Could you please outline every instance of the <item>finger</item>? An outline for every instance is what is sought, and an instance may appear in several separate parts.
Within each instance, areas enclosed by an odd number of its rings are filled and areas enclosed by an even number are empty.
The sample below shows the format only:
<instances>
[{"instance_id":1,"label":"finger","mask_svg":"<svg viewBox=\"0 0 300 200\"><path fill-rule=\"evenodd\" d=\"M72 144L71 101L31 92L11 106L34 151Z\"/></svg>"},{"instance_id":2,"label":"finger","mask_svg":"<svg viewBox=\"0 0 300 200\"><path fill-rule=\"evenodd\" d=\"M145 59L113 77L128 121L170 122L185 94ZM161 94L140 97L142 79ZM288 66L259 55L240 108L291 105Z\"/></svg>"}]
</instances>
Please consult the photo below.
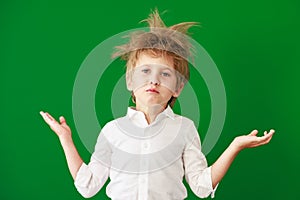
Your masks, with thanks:
<instances>
[{"instance_id":1,"label":"finger","mask_svg":"<svg viewBox=\"0 0 300 200\"><path fill-rule=\"evenodd\" d=\"M250 136L255 136L259 133L258 132L257 130L253 130L249 135Z\"/></svg>"},{"instance_id":2,"label":"finger","mask_svg":"<svg viewBox=\"0 0 300 200\"><path fill-rule=\"evenodd\" d=\"M272 137L275 132L272 128L269 132L270 133L264 133L264 136L263 136L267 141L269 138L273 138ZM265 130L265 132L266 132L266 131Z\"/></svg>"},{"instance_id":3,"label":"finger","mask_svg":"<svg viewBox=\"0 0 300 200\"><path fill-rule=\"evenodd\" d=\"M276 131L272 130L266 135L268 136L267 139L267 143L269 143L269 142L272 138L275 132Z\"/></svg>"},{"instance_id":4,"label":"finger","mask_svg":"<svg viewBox=\"0 0 300 200\"><path fill-rule=\"evenodd\" d=\"M61 125L66 124L66 121L64 117L62 116L59 118Z\"/></svg>"},{"instance_id":5,"label":"finger","mask_svg":"<svg viewBox=\"0 0 300 200\"><path fill-rule=\"evenodd\" d=\"M269 143L271 139L271 138L272 137L268 138L256 144L256 146L261 146Z\"/></svg>"},{"instance_id":6,"label":"finger","mask_svg":"<svg viewBox=\"0 0 300 200\"><path fill-rule=\"evenodd\" d=\"M52 125L52 120L46 115L47 114L41 111L40 113L46 123L50 125L51 123Z\"/></svg>"},{"instance_id":7,"label":"finger","mask_svg":"<svg viewBox=\"0 0 300 200\"><path fill-rule=\"evenodd\" d=\"M45 115L51 120L56 121L50 114L46 112Z\"/></svg>"},{"instance_id":8,"label":"finger","mask_svg":"<svg viewBox=\"0 0 300 200\"><path fill-rule=\"evenodd\" d=\"M273 130L272 128L269 132L269 134L274 134L275 132L274 128Z\"/></svg>"},{"instance_id":9,"label":"finger","mask_svg":"<svg viewBox=\"0 0 300 200\"><path fill-rule=\"evenodd\" d=\"M268 138L266 142L266 144L270 142L272 138L272 136Z\"/></svg>"},{"instance_id":10,"label":"finger","mask_svg":"<svg viewBox=\"0 0 300 200\"><path fill-rule=\"evenodd\" d=\"M44 119L44 113L45 112L41 111L39 113Z\"/></svg>"},{"instance_id":11,"label":"finger","mask_svg":"<svg viewBox=\"0 0 300 200\"><path fill-rule=\"evenodd\" d=\"M52 128L52 127L54 128L58 128L55 126L59 125L57 121L48 113L46 112L47 113L42 112L41 114L46 123Z\"/></svg>"},{"instance_id":12,"label":"finger","mask_svg":"<svg viewBox=\"0 0 300 200\"><path fill-rule=\"evenodd\" d=\"M267 131L264 131L264 136L267 135Z\"/></svg>"},{"instance_id":13,"label":"finger","mask_svg":"<svg viewBox=\"0 0 300 200\"><path fill-rule=\"evenodd\" d=\"M260 137L258 143L256 144L260 145L263 145L269 143L272 138L274 132L270 132L272 133L269 133L264 136Z\"/></svg>"}]
</instances>

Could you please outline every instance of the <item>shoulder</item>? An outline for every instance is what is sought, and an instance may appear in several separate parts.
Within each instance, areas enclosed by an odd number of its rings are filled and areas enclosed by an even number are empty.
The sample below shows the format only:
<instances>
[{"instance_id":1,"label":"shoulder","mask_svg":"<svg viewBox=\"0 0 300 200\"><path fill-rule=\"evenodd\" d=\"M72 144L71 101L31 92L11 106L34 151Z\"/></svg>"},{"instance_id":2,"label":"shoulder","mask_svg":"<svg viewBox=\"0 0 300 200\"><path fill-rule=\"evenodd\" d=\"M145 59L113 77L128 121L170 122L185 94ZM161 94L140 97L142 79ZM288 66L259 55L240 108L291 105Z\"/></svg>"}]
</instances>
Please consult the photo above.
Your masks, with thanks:
<instances>
[{"instance_id":1,"label":"shoulder","mask_svg":"<svg viewBox=\"0 0 300 200\"><path fill-rule=\"evenodd\" d=\"M102 128L101 132L105 133L113 131L116 129L118 129L118 125L120 122L121 121L125 120L126 116L122 117L120 117L110 121L105 124Z\"/></svg>"},{"instance_id":2,"label":"shoulder","mask_svg":"<svg viewBox=\"0 0 300 200\"><path fill-rule=\"evenodd\" d=\"M187 126L195 126L194 123L194 121L193 121L187 117L177 114L174 113L174 121L176 121L176 123L181 123Z\"/></svg>"},{"instance_id":3,"label":"shoulder","mask_svg":"<svg viewBox=\"0 0 300 200\"><path fill-rule=\"evenodd\" d=\"M195 140L195 139L200 140L198 131L194 123L194 121L187 117L181 115L175 114L174 116L174 120L172 120L173 122L171 126L175 129L173 132L174 133L181 133L179 134L178 134L187 147L189 145Z\"/></svg>"}]
</instances>

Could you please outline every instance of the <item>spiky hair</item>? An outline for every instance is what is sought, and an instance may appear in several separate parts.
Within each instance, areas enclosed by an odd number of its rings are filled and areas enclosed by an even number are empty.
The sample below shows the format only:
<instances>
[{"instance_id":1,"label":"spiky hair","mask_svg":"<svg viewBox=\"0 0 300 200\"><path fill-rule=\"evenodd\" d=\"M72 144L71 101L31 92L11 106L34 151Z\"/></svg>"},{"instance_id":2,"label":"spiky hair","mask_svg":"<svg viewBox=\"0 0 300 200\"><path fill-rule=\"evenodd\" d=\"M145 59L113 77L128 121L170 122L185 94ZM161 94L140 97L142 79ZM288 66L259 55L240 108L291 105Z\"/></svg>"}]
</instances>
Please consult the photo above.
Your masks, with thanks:
<instances>
[{"instance_id":1,"label":"spiky hair","mask_svg":"<svg viewBox=\"0 0 300 200\"><path fill-rule=\"evenodd\" d=\"M151 12L148 18L141 21L147 23L150 31L138 31L134 32L127 36L130 38L128 43L120 46L116 46L116 51L112 57L116 57L120 56L125 60L129 60L130 54L135 51L139 50L148 49L153 49L165 51L175 54L185 59L192 55L192 46L187 37L188 31L189 28L200 23L195 22L184 22L167 27L161 18L157 9Z\"/></svg>"}]
</instances>

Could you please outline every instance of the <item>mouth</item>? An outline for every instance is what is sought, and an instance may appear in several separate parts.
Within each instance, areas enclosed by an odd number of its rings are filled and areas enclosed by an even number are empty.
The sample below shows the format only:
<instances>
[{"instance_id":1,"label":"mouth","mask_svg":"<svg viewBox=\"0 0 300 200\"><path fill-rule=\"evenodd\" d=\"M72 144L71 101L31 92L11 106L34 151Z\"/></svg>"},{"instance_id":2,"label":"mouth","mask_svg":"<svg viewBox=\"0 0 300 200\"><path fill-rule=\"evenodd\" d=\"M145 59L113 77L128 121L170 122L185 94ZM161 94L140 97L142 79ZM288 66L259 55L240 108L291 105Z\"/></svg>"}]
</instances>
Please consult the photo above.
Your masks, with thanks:
<instances>
[{"instance_id":1,"label":"mouth","mask_svg":"<svg viewBox=\"0 0 300 200\"><path fill-rule=\"evenodd\" d=\"M159 94L157 93L159 93L156 89L150 88L152 89L147 89L146 92L155 93Z\"/></svg>"}]
</instances>

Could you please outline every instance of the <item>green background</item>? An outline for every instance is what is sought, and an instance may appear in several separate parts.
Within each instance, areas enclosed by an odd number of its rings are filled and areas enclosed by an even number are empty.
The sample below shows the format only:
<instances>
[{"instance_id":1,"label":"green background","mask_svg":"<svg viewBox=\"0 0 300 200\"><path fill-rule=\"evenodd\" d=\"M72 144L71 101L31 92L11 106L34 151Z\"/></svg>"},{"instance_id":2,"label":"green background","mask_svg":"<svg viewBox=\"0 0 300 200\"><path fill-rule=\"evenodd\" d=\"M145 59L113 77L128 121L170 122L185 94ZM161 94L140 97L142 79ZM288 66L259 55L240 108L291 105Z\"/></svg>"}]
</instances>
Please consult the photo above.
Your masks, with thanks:
<instances>
[{"instance_id":1,"label":"green background","mask_svg":"<svg viewBox=\"0 0 300 200\"><path fill-rule=\"evenodd\" d=\"M300 97L299 92L300 58L300 2L295 0L275 1L267 0L239 1L200 1L196 0L174 1L87 1L83 2L65 1L0 1L0 71L1 77L0 81L1 93L0 103L1 121L1 142L0 199L83 199L76 190L68 170L62 149L56 136L43 121L39 114L40 110L48 111L56 117L64 115L73 131L74 142L85 162L89 161L90 154L81 142L72 119L72 90L76 74L81 64L90 51L102 41L120 32L143 26L139 21L147 17L150 10L156 7L161 11L168 10L163 16L167 25L187 21L200 21L202 28L191 28L193 38L199 42L213 58L218 67L224 81L227 97L227 116L222 134L216 146L206 158L211 165L230 143L235 136L247 133L253 129L261 131L272 128L276 129L276 134L270 144L258 148L245 150L239 155L220 184L214 199L299 199L298 185L300 164L299 157L299 131ZM99 84L96 99L97 114L102 124L112 119L110 108L110 94L115 81L124 71L124 62L117 61L106 72ZM192 85L198 89L199 103L202 111L199 131L204 134L209 123L210 109L208 93L202 80L194 74L191 80ZM107 199L104 188L92 199ZM197 199L189 189L188 199Z\"/></svg>"}]
</instances>

